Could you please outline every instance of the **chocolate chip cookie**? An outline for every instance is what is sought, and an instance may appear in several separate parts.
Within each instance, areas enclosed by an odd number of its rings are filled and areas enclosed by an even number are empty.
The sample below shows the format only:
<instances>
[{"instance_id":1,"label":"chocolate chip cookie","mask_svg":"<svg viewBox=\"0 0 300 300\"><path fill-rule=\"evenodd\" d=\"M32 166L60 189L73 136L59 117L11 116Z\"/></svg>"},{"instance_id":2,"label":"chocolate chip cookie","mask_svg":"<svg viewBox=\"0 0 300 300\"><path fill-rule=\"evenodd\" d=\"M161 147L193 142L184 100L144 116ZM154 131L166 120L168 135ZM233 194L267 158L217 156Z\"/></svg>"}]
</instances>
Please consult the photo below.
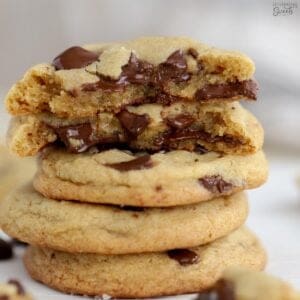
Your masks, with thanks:
<instances>
[{"instance_id":1,"label":"chocolate chip cookie","mask_svg":"<svg viewBox=\"0 0 300 300\"><path fill-rule=\"evenodd\" d=\"M212 152L202 154L185 151L174 151L163 153L157 153L150 155L146 153L133 153L116 149L94 153L71 154L54 148L44 152L40 159L39 171L34 180L34 186L37 191L50 198L88 202L151 207L161 207L190 204L208 200L219 196L232 194L238 191L257 187L264 183L267 178L268 169L266 160L262 151L247 156L229 155L222 155Z\"/></svg>"},{"instance_id":2,"label":"chocolate chip cookie","mask_svg":"<svg viewBox=\"0 0 300 300\"><path fill-rule=\"evenodd\" d=\"M200 147L207 151L214 151L231 154L248 154L253 153L261 149L263 142L263 130L260 124L251 113L246 110L237 102L213 104L202 104L195 102L188 103L179 102L166 106L159 104L145 104L137 106L128 106L118 113L100 113L95 117L71 119L60 118L50 113L43 113L32 115L21 116L13 118L8 135L10 149L21 156L34 155L46 146L59 142L68 152L81 153L86 151L93 146L109 148L119 147L155 152L163 150L167 151L176 149L180 150L197 151Z\"/></svg>"},{"instance_id":3,"label":"chocolate chip cookie","mask_svg":"<svg viewBox=\"0 0 300 300\"><path fill-rule=\"evenodd\" d=\"M5 146L0 144L0 202L6 197L9 192L15 188L17 184L22 184L31 180L32 180L34 174L36 170L36 168L34 160L30 158L21 159L10 154L8 150Z\"/></svg>"},{"instance_id":4,"label":"chocolate chip cookie","mask_svg":"<svg viewBox=\"0 0 300 300\"><path fill-rule=\"evenodd\" d=\"M146 103L157 103L170 104L178 101L219 102L225 100L238 100L243 98L253 100L257 98L257 85L253 77L255 67L251 59L242 53L213 48L188 38L164 37L144 37L133 41L107 44L98 44L81 47L71 47L60 54L50 63L39 64L30 69L18 83L11 88L6 100L6 104L10 113L16 115L49 111L59 117L72 118L94 116L101 112L119 112L124 106Z\"/></svg>"},{"instance_id":5,"label":"chocolate chip cookie","mask_svg":"<svg viewBox=\"0 0 300 300\"><path fill-rule=\"evenodd\" d=\"M165 252L119 255L79 254L66 253L45 248L29 247L25 256L25 265L30 275L35 279L51 287L64 292L94 296L100 296L104 294L120 298L144 298L157 296L181 294L202 291L212 286L222 273L226 267L239 265L254 270L260 270L264 267L266 260L266 255L257 238L249 231L243 228L238 230L227 236L204 246L186 249L175 249Z\"/></svg>"},{"instance_id":6,"label":"chocolate chip cookie","mask_svg":"<svg viewBox=\"0 0 300 300\"><path fill-rule=\"evenodd\" d=\"M168 208L148 208L86 204L68 201L58 201L46 198L34 191L31 186L24 186L10 195L0 206L0 225L9 235L32 244L68 252L115 254L137 253L146 252L162 251L178 247L191 247L207 243L228 234L245 222L249 207L244 193L238 193L232 196L223 197L198 204Z\"/></svg>"}]
</instances>

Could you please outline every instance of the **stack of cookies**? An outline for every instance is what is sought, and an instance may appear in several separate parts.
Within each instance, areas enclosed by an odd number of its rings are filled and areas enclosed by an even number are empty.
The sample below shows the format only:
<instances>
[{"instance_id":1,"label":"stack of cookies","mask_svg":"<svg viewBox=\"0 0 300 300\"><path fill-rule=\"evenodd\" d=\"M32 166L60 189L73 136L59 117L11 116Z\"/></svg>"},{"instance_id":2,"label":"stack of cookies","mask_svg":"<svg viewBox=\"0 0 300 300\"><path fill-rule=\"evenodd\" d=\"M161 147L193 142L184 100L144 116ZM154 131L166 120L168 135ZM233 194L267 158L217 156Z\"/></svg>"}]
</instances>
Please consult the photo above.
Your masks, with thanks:
<instances>
[{"instance_id":1,"label":"stack of cookies","mask_svg":"<svg viewBox=\"0 0 300 300\"><path fill-rule=\"evenodd\" d=\"M247 200L243 190L255 188L264 183L267 177L267 163L262 151L263 129L254 116L240 105L239 99L256 100L257 85L253 78L254 64L248 57L240 53L216 49L186 38L147 38L121 43L99 44L69 48L51 62L33 66L9 92L6 101L8 111L14 116L8 133L10 149L21 156L38 155L38 171L31 185L19 188L0 205L1 227L10 235L30 244L24 259L27 270L33 278L63 292L95 296L105 294L122 298L159 296L203 291L213 285L226 267L239 265L254 270L263 269L265 262L265 253L256 237L243 226L248 212Z\"/></svg>"}]
</instances>

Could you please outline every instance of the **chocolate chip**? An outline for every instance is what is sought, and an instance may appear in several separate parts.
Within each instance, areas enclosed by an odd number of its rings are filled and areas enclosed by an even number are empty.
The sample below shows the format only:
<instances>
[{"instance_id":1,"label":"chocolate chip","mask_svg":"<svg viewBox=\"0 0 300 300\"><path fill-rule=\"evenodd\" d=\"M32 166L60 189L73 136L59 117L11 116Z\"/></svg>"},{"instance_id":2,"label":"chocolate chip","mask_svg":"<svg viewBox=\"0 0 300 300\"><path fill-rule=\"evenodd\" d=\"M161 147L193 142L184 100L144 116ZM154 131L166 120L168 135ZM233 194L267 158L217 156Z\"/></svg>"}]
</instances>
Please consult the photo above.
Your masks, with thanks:
<instances>
[{"instance_id":1,"label":"chocolate chip","mask_svg":"<svg viewBox=\"0 0 300 300\"><path fill-rule=\"evenodd\" d=\"M180 114L173 117L168 117L167 120L168 125L169 125L174 128L179 129L184 129L190 126L196 120L191 115L185 114Z\"/></svg>"},{"instance_id":2,"label":"chocolate chip","mask_svg":"<svg viewBox=\"0 0 300 300\"><path fill-rule=\"evenodd\" d=\"M132 113L126 110L122 111L116 115L122 125L129 134L131 136L136 137L142 133L146 128L150 122L150 118L147 114L137 115L139 114Z\"/></svg>"},{"instance_id":3,"label":"chocolate chip","mask_svg":"<svg viewBox=\"0 0 300 300\"><path fill-rule=\"evenodd\" d=\"M24 288L19 281L14 279L10 279L8 282L8 284L14 285L17 289L18 296L19 295L25 295L25 290Z\"/></svg>"},{"instance_id":4,"label":"chocolate chip","mask_svg":"<svg viewBox=\"0 0 300 300\"><path fill-rule=\"evenodd\" d=\"M156 67L148 62L138 59L134 53L132 53L128 62L126 65L122 66L122 71L118 79L114 80L98 73L99 81L91 84L85 84L81 87L83 91L95 91L98 89L111 92L116 91L121 91L129 84L139 84L150 86L157 86L159 91L168 81L180 82L190 80L190 75L187 71L187 65L184 54L180 49L171 54L166 61L160 64Z\"/></svg>"},{"instance_id":5,"label":"chocolate chip","mask_svg":"<svg viewBox=\"0 0 300 300\"><path fill-rule=\"evenodd\" d=\"M225 193L233 189L233 184L228 182L224 181L220 175L215 175L213 176L206 176L200 179L199 180L200 183L208 190L213 193Z\"/></svg>"},{"instance_id":6,"label":"chocolate chip","mask_svg":"<svg viewBox=\"0 0 300 300\"><path fill-rule=\"evenodd\" d=\"M128 64L122 67L122 72L120 78L123 82L128 82L134 84L146 84L150 82L153 75L154 70L154 66L151 64L145 61L139 60L136 56L136 55L132 53L129 60Z\"/></svg>"},{"instance_id":7,"label":"chocolate chip","mask_svg":"<svg viewBox=\"0 0 300 300\"><path fill-rule=\"evenodd\" d=\"M153 163L150 155L143 155L145 156L141 156L129 161L117 163L107 164L105 165L107 166L117 170L121 172L124 172L134 170L139 170L151 168L153 167Z\"/></svg>"},{"instance_id":8,"label":"chocolate chip","mask_svg":"<svg viewBox=\"0 0 300 300\"><path fill-rule=\"evenodd\" d=\"M158 192L162 191L162 189L163 189L161 185L159 185L155 187L155 190Z\"/></svg>"},{"instance_id":9,"label":"chocolate chip","mask_svg":"<svg viewBox=\"0 0 300 300\"><path fill-rule=\"evenodd\" d=\"M176 260L180 265L184 266L188 265L195 264L199 261L199 257L198 257L197 253L194 252L188 249L175 249L173 250L169 250L167 253L170 258Z\"/></svg>"},{"instance_id":10,"label":"chocolate chip","mask_svg":"<svg viewBox=\"0 0 300 300\"><path fill-rule=\"evenodd\" d=\"M9 259L13 257L13 251L12 246L11 244L7 242L2 239L0 239L0 260L5 260Z\"/></svg>"},{"instance_id":11,"label":"chocolate chip","mask_svg":"<svg viewBox=\"0 0 300 300\"><path fill-rule=\"evenodd\" d=\"M92 129L91 124L87 123L83 124L67 126L66 126L54 128L60 139L71 152L80 153L85 151L91 146L95 144L95 141L93 141L92 136Z\"/></svg>"},{"instance_id":12,"label":"chocolate chip","mask_svg":"<svg viewBox=\"0 0 300 300\"><path fill-rule=\"evenodd\" d=\"M60 54L54 59L52 63L56 70L82 68L98 60L99 55L96 53L87 50L77 46L76 46L69 48Z\"/></svg>"},{"instance_id":13,"label":"chocolate chip","mask_svg":"<svg viewBox=\"0 0 300 300\"><path fill-rule=\"evenodd\" d=\"M256 81L252 80L247 80L239 82L240 81L230 83L216 84L209 84L198 90L195 95L196 100L200 101L203 100L207 100L215 98L230 98L238 96L244 96L250 99L256 100L257 98L258 86Z\"/></svg>"},{"instance_id":14,"label":"chocolate chip","mask_svg":"<svg viewBox=\"0 0 300 300\"><path fill-rule=\"evenodd\" d=\"M10 297L5 295L0 295L0 300L10 300Z\"/></svg>"},{"instance_id":15,"label":"chocolate chip","mask_svg":"<svg viewBox=\"0 0 300 300\"><path fill-rule=\"evenodd\" d=\"M159 64L156 76L155 77L155 82L158 84L163 85L169 81L173 81L177 83L189 80L191 76L190 77L190 73L187 72L187 64L182 50L177 50L168 57L166 61L160 64Z\"/></svg>"}]
</instances>

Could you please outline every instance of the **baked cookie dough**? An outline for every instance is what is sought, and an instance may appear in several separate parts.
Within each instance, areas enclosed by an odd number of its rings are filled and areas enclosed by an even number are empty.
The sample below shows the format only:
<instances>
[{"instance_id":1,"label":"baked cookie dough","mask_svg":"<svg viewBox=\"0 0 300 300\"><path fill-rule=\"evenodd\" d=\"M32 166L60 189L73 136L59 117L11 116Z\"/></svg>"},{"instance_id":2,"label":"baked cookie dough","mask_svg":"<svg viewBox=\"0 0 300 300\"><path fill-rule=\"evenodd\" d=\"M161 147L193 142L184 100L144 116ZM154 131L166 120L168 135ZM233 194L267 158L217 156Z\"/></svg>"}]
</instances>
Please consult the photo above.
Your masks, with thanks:
<instances>
[{"instance_id":1,"label":"baked cookie dough","mask_svg":"<svg viewBox=\"0 0 300 300\"><path fill-rule=\"evenodd\" d=\"M240 226L245 222L248 212L248 206L246 197L244 193L239 193L229 196L193 205L167 208L144 208L88 204L68 201L59 201L45 198L28 185L12 193L0 206L0 225L6 233L27 243L68 252L77 252L111 254L120 254L163 251L175 248L185 248L205 244L228 234Z\"/></svg>"},{"instance_id":2,"label":"baked cookie dough","mask_svg":"<svg viewBox=\"0 0 300 300\"><path fill-rule=\"evenodd\" d=\"M155 151L181 149L181 150L196 151L200 146L206 151L213 151L231 154L248 154L253 153L261 149L263 142L263 130L260 124L251 113L246 110L237 102L213 104L207 104L178 102L168 106L157 104L145 104L137 106L128 106L117 114L109 113L100 113L95 117L71 119L57 118L54 114L46 113L16 117L12 119L8 135L10 150L21 156L35 155L43 148L59 141L69 152L78 153L84 152L93 146L110 148L119 147L126 147L131 149Z\"/></svg>"},{"instance_id":3,"label":"baked cookie dough","mask_svg":"<svg viewBox=\"0 0 300 300\"><path fill-rule=\"evenodd\" d=\"M264 299L281 300L300 300L300 293L295 291L292 286L283 281L268 274L239 267L231 267L226 269L219 280L207 291L200 294L195 300L215 299L238 300L260 300Z\"/></svg>"},{"instance_id":4,"label":"baked cookie dough","mask_svg":"<svg viewBox=\"0 0 300 300\"><path fill-rule=\"evenodd\" d=\"M32 158L27 158L21 159L10 154L8 150L5 146L0 144L0 202L6 197L8 193L14 189L17 186L31 180L33 176L36 171L36 167L35 162Z\"/></svg>"},{"instance_id":5,"label":"baked cookie dough","mask_svg":"<svg viewBox=\"0 0 300 300\"><path fill-rule=\"evenodd\" d=\"M268 173L267 161L262 151L247 156L229 155L222 155L212 152L201 154L185 151L174 151L163 153L157 153L152 155L140 153L136 154L115 149L96 153L71 154L59 149L54 148L45 150L40 159L39 170L34 180L34 188L48 198L66 200L77 200L82 202L105 203L123 205L154 207L161 207L190 204L208 200L219 196L232 194L238 191L258 187L266 181Z\"/></svg>"},{"instance_id":6,"label":"baked cookie dough","mask_svg":"<svg viewBox=\"0 0 300 300\"><path fill-rule=\"evenodd\" d=\"M202 291L212 286L226 268L230 266L242 266L254 270L260 270L264 268L266 257L264 250L255 236L245 228L238 230L227 236L204 246L187 249L178 249L165 252L142 254L118 255L107 256L94 254L74 254L57 251L45 248L28 247L24 259L26 269L33 278L51 287L66 293L71 293L95 296L100 296L104 294L119 298L140 298L189 293Z\"/></svg>"},{"instance_id":7,"label":"baked cookie dough","mask_svg":"<svg viewBox=\"0 0 300 300\"><path fill-rule=\"evenodd\" d=\"M255 67L251 59L241 53L214 48L185 37L145 37L126 42L105 44L97 44L80 47L71 47L59 55L50 63L39 64L28 70L22 79L10 89L6 99L6 105L9 112L14 115L33 114L48 111L59 117L72 118L94 116L101 112L116 112L127 105L149 103L161 103L165 105L179 101L191 101L208 102L227 100L256 99L257 93L257 85L253 78Z\"/></svg>"}]
</instances>

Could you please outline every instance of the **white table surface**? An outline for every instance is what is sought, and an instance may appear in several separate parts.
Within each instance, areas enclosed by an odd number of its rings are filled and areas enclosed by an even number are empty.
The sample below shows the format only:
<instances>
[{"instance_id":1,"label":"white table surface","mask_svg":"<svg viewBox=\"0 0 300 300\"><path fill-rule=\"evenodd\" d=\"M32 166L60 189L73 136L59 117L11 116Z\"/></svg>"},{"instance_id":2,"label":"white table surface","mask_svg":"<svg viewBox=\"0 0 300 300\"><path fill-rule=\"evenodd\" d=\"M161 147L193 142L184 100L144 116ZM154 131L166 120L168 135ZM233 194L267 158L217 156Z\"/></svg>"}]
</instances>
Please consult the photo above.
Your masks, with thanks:
<instances>
[{"instance_id":1,"label":"white table surface","mask_svg":"<svg viewBox=\"0 0 300 300\"><path fill-rule=\"evenodd\" d=\"M300 188L296 184L296 177L300 175L300 156L292 155L283 157L276 155L269 156L270 164L270 176L268 182L261 188L248 192L251 209L249 218L247 224L258 234L266 248L268 253L269 259L267 271L288 281L300 290ZM50 300L55 299L82 299L82 297L64 295L60 293L47 288L40 284L31 280L25 271L21 261L22 249L17 249L16 258L9 261L0 262L0 282L3 282L10 278L18 278L30 292L34 295L36 299ZM192 299L192 296L180 296L175 299Z\"/></svg>"}]
</instances>

